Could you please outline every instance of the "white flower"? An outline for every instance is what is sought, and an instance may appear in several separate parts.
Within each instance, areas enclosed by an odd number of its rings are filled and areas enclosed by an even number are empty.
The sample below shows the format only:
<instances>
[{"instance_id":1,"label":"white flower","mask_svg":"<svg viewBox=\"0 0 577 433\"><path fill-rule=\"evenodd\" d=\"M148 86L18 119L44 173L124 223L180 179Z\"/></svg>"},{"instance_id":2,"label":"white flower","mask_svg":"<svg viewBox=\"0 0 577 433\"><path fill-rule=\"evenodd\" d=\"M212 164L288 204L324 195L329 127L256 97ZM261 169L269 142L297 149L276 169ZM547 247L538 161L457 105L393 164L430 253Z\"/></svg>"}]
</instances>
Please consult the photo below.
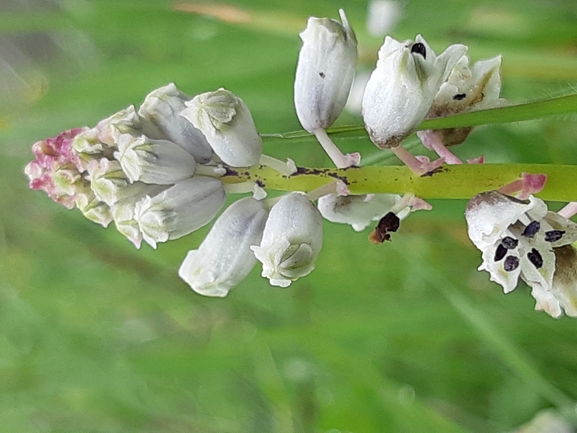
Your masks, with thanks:
<instances>
[{"instance_id":1,"label":"white flower","mask_svg":"<svg viewBox=\"0 0 577 433\"><path fill-rule=\"evenodd\" d=\"M567 315L577 317L577 253L571 244L577 240L577 224L549 211L543 201L532 196L525 202L495 191L490 191L474 196L467 206L466 215L469 237L482 252L483 262L479 269L489 271L492 280L503 286L505 293L512 291L516 286L520 276L532 289L532 295L537 300L536 309L545 311L553 317L559 317L564 310Z\"/></svg>"},{"instance_id":2,"label":"white flower","mask_svg":"<svg viewBox=\"0 0 577 433\"><path fill-rule=\"evenodd\" d=\"M170 239L176 239L192 232L205 225L213 219L224 203L225 199L224 185L219 180L209 177L194 177L180 181L173 186L153 197L147 196L137 203L134 210L134 218L138 223L143 239L155 249L157 242L164 242Z\"/></svg>"},{"instance_id":3,"label":"white flower","mask_svg":"<svg viewBox=\"0 0 577 433\"><path fill-rule=\"evenodd\" d=\"M314 268L314 263L321 249L322 243L322 216L310 200L302 193L295 192L282 197L272 208L264 230L262 241L259 246L253 246L252 248L257 259L263 263L262 276L270 279L270 284L275 286L286 287L299 278L308 275Z\"/></svg>"},{"instance_id":4,"label":"white flower","mask_svg":"<svg viewBox=\"0 0 577 433\"><path fill-rule=\"evenodd\" d=\"M380 220L386 214L392 211L395 206L401 202L402 198L400 195L388 194L353 195L341 196L335 194L329 194L319 198L318 203L318 208L324 218L332 222L339 223L350 224L355 231L363 231L371 222ZM408 205L397 212L397 216L402 220L412 211Z\"/></svg>"},{"instance_id":5,"label":"white flower","mask_svg":"<svg viewBox=\"0 0 577 433\"><path fill-rule=\"evenodd\" d=\"M300 34L303 44L299 54L294 85L294 102L298 118L304 129L311 133L319 129L325 129L332 125L341 113L346 103L350 90L357 60L357 41L354 33L348 22L344 11L340 9L342 24L333 19L310 17L305 30Z\"/></svg>"},{"instance_id":6,"label":"white flower","mask_svg":"<svg viewBox=\"0 0 577 433\"><path fill-rule=\"evenodd\" d=\"M186 107L185 103L192 98L177 89L174 83L171 83L153 91L146 96L145 100L139 109L138 114L143 118L151 122L161 134L161 136L152 138L166 139L179 145L193 156L198 163L204 164L212 160L213 152L209 144L203 134L189 122L179 115Z\"/></svg>"},{"instance_id":7,"label":"white flower","mask_svg":"<svg viewBox=\"0 0 577 433\"><path fill-rule=\"evenodd\" d=\"M420 124L427 114L442 83L446 80L454 66L467 50L465 45L451 45L438 57L419 34L414 43L410 41L399 42L387 36L383 45L379 51L377 65L365 89L362 106L365 127L374 144L382 148L394 148Z\"/></svg>"},{"instance_id":8,"label":"white flower","mask_svg":"<svg viewBox=\"0 0 577 433\"><path fill-rule=\"evenodd\" d=\"M141 181L145 183L167 185L193 176L196 169L196 162L193 156L180 146L170 141L164 140L154 140L144 136L135 137L130 134L122 134L117 138L118 151L114 152L115 159L119 161L123 171L131 182Z\"/></svg>"},{"instance_id":9,"label":"white flower","mask_svg":"<svg viewBox=\"0 0 577 433\"><path fill-rule=\"evenodd\" d=\"M197 293L208 296L225 297L231 288L239 284L249 273L257 261L250 248L253 245L260 243L268 212L262 202L251 197L247 197L237 201L227 208L214 224L212 228L198 249L189 251L179 270L179 276Z\"/></svg>"},{"instance_id":10,"label":"white flower","mask_svg":"<svg viewBox=\"0 0 577 433\"><path fill-rule=\"evenodd\" d=\"M231 92L224 89L220 89L214 92L208 92L196 96L190 101L186 103L187 108L180 114L202 132L218 157L225 163L234 167L252 166L258 163L262 154L262 140L259 135L250 112L245 103Z\"/></svg>"},{"instance_id":11,"label":"white flower","mask_svg":"<svg viewBox=\"0 0 577 433\"><path fill-rule=\"evenodd\" d=\"M501 82L500 71L502 56L497 56L490 59L477 61L470 70L468 56L462 56L453 69L447 80L440 88L426 117L431 118L443 117L454 114L497 107L504 104L506 100L500 99ZM472 126L463 128L456 128L426 131L421 131L417 133L426 147L430 140L422 139L424 134L437 134L442 143L447 146L462 143L472 130Z\"/></svg>"}]
</instances>

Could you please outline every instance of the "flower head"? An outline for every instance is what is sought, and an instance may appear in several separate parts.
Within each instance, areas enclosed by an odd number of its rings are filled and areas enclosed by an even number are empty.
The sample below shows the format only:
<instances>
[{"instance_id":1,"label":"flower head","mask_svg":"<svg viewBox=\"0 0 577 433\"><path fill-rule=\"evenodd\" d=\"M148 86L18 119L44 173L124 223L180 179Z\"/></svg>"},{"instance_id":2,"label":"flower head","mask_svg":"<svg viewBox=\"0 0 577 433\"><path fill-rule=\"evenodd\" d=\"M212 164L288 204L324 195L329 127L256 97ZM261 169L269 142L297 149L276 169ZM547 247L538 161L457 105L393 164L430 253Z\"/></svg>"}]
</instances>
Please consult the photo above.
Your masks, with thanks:
<instances>
[{"instance_id":1,"label":"flower head","mask_svg":"<svg viewBox=\"0 0 577 433\"><path fill-rule=\"evenodd\" d=\"M427 114L442 83L446 80L454 66L468 48L462 45L452 45L437 57L422 37L418 35L415 42L409 41L399 42L387 36L383 45L379 51L377 65L370 78L365 89L362 106L363 117L366 129L374 144L382 148L394 148L418 126Z\"/></svg>"},{"instance_id":2,"label":"flower head","mask_svg":"<svg viewBox=\"0 0 577 433\"><path fill-rule=\"evenodd\" d=\"M139 109L138 113L142 118L147 120L154 125L161 135L157 137L152 137L171 141L179 145L193 156L197 162L203 164L209 162L212 158L213 152L209 144L201 131L196 128L179 114L186 108L185 102L193 98L178 90L174 83L170 84L155 90L148 94Z\"/></svg>"},{"instance_id":3,"label":"flower head","mask_svg":"<svg viewBox=\"0 0 577 433\"><path fill-rule=\"evenodd\" d=\"M245 103L231 92L222 88L216 91L204 93L196 96L190 101L186 103L187 108L180 114L202 132L218 157L225 163L234 167L250 166L258 163L262 154L263 145L250 112Z\"/></svg>"},{"instance_id":4,"label":"flower head","mask_svg":"<svg viewBox=\"0 0 577 433\"><path fill-rule=\"evenodd\" d=\"M532 294L537 301L536 309L545 311L553 317L559 317L564 310L567 315L577 316L577 253L571 244L577 240L577 224L548 210L544 202L532 196L528 200L522 201L495 191L490 191L474 196L467 206L466 215L469 237L482 252L483 262L478 270L487 270L491 275L491 280L503 286L505 294L515 289L520 276L532 289Z\"/></svg>"},{"instance_id":5,"label":"flower head","mask_svg":"<svg viewBox=\"0 0 577 433\"><path fill-rule=\"evenodd\" d=\"M179 270L179 275L193 290L202 295L222 297L226 296L231 288L239 284L249 273L257 261L250 247L260 243L268 212L262 201L247 197L237 201L227 208L217 220L208 234L198 249L189 251Z\"/></svg>"},{"instance_id":6,"label":"flower head","mask_svg":"<svg viewBox=\"0 0 577 433\"><path fill-rule=\"evenodd\" d=\"M308 275L314 268L314 263L321 249L322 243L322 218L321 214L305 194L294 192L281 198L272 208L264 229L263 237L259 246L252 246L256 258L263 263L262 276L269 279L271 285L286 287L299 278Z\"/></svg>"},{"instance_id":7,"label":"flower head","mask_svg":"<svg viewBox=\"0 0 577 433\"><path fill-rule=\"evenodd\" d=\"M318 129L325 129L332 125L341 113L346 103L354 75L357 58L357 40L343 10L340 10L342 24L334 19L310 17L305 30L300 34L303 44L299 54L294 85L294 99L296 111L300 122L304 129L311 133Z\"/></svg>"}]
</instances>

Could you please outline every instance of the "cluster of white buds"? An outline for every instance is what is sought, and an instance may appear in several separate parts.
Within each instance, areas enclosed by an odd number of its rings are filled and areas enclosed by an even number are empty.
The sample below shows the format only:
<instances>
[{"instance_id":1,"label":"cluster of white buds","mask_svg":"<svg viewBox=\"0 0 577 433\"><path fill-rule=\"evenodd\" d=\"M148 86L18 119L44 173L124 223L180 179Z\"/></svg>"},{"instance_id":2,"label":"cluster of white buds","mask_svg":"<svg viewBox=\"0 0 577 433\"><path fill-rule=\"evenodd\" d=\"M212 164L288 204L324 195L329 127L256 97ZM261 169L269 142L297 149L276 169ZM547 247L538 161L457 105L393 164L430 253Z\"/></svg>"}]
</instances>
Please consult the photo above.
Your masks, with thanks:
<instances>
[{"instance_id":1,"label":"cluster of white buds","mask_svg":"<svg viewBox=\"0 0 577 433\"><path fill-rule=\"evenodd\" d=\"M533 196L526 200L520 200L496 191L490 191L476 195L470 201L465 212L470 240L482 251L483 262L479 269L489 271L492 280L503 286L505 293L509 293L517 286L519 277L532 288L532 295L537 301L535 309L545 311L553 317L559 317L564 313L577 318L577 251L572 245L577 239L577 224L549 210L543 201Z\"/></svg>"},{"instance_id":2,"label":"cluster of white buds","mask_svg":"<svg viewBox=\"0 0 577 433\"><path fill-rule=\"evenodd\" d=\"M411 170L420 175L433 171L444 163L462 163L457 157L447 150L445 146L463 143L472 128L465 128L420 132L419 136L426 147L438 153L441 158L430 163L426 157L416 157L401 146L401 142L416 129L424 119L494 107L504 103L499 97L501 84L500 75L501 56L478 62L470 70L466 46L458 44L450 46L438 57L420 34L414 42L409 40L401 42L387 36L379 51L376 67L365 86L361 106L365 127L373 143L380 148L392 150ZM357 57L357 45L355 35L341 9L342 23L326 18L310 18L306 29L300 34L303 42L298 61L295 80L295 107L302 126L310 133L315 135L336 166L341 168L360 164L360 154L343 155L325 132L341 113L351 89ZM482 157L469 162L483 162Z\"/></svg>"},{"instance_id":3,"label":"cluster of white buds","mask_svg":"<svg viewBox=\"0 0 577 433\"><path fill-rule=\"evenodd\" d=\"M114 221L117 227L136 247L140 247L142 240L156 248L157 243L181 237L209 223L223 206L226 197L225 186L219 179L226 171L223 160L230 166L258 164L262 153L262 143L248 109L241 99L223 89L192 98L177 89L173 83L150 93L137 111L133 105L101 121L93 128L79 128L62 133L54 139L49 139L36 143L33 148L36 159L25 168L32 188L45 190L50 197L70 208L76 206L90 219L104 226ZM204 119L207 115L208 121L197 123L187 120L194 117Z\"/></svg>"}]
</instances>

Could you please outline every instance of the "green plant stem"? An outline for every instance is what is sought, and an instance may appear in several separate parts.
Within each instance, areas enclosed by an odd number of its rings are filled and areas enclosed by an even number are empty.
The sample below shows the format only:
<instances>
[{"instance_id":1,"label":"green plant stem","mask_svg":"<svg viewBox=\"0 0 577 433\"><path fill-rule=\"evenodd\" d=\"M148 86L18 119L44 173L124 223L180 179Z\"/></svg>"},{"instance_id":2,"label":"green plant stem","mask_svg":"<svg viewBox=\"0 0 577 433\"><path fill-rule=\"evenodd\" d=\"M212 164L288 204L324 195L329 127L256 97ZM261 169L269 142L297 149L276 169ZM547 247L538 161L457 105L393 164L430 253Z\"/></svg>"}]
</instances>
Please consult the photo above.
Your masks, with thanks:
<instances>
[{"instance_id":1,"label":"green plant stem","mask_svg":"<svg viewBox=\"0 0 577 433\"><path fill-rule=\"evenodd\" d=\"M522 173L546 174L548 178L545 188L537 196L545 200L566 202L577 201L577 190L574 186L573 179L577 179L577 165L503 164L465 164L461 165L442 166L438 173L427 176L417 176L405 166L361 167L343 169L329 168L313 168L299 167L298 172L290 176L285 176L274 170L260 165L230 170L221 180L226 183L237 183L249 180L254 181L265 188L283 191L301 191L308 192L335 180L342 180L353 194L384 193L402 194L410 192L423 199L468 199L480 192L496 189L520 177Z\"/></svg>"}]
</instances>

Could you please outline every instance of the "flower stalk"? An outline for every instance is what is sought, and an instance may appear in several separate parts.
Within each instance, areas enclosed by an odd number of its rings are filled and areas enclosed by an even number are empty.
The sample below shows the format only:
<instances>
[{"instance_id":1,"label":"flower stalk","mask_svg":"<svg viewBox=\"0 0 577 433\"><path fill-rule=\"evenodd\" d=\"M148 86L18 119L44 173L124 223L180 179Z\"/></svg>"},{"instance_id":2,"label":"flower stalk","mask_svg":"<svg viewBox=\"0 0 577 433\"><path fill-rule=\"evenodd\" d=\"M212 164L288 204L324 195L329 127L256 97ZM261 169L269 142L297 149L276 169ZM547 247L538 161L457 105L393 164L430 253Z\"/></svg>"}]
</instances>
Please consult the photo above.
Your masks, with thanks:
<instances>
[{"instance_id":1,"label":"flower stalk","mask_svg":"<svg viewBox=\"0 0 577 433\"><path fill-rule=\"evenodd\" d=\"M366 194L375 193L402 194L410 192L424 199L468 199L479 192L497 189L519 178L522 173L545 174L548 180L544 188L537 196L544 200L553 201L577 201L577 191L567 179L577 178L577 166L571 165L521 164L474 164L445 166L438 172L428 176L418 176L406 167L397 166L367 167L353 167L345 169L299 167L296 173L290 176L285 176L273 169L259 165L231 171L219 179L226 184L232 184L249 181L257 182L265 188L283 191L311 191L335 180L341 180L349 189L352 194Z\"/></svg>"}]
</instances>

